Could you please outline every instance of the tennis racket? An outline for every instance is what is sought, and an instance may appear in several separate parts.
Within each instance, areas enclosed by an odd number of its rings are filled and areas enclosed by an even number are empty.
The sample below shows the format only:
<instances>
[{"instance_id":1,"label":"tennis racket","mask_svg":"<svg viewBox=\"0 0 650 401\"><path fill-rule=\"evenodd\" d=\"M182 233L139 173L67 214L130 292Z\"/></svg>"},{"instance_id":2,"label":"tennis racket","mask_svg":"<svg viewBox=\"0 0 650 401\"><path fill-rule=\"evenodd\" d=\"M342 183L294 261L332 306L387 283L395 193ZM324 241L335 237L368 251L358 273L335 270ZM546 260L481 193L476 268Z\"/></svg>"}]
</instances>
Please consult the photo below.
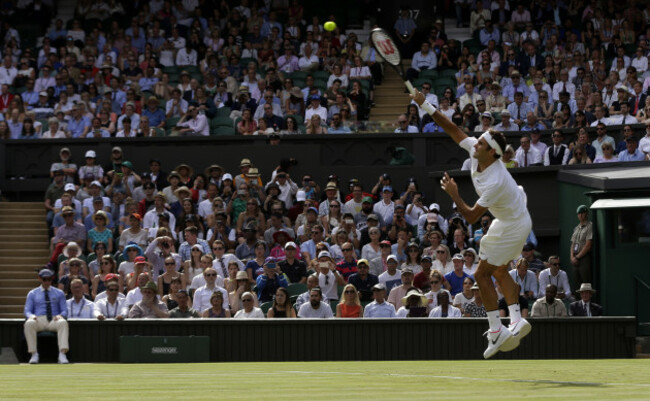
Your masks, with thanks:
<instances>
[{"instance_id":1,"label":"tennis racket","mask_svg":"<svg viewBox=\"0 0 650 401\"><path fill-rule=\"evenodd\" d=\"M399 49L394 41L388 33L388 32L381 28L376 28L371 31L370 37L371 42L376 50L389 65L391 65L404 81L407 88L410 94L415 95L415 91L413 85L406 79L401 61L402 61Z\"/></svg>"}]
</instances>

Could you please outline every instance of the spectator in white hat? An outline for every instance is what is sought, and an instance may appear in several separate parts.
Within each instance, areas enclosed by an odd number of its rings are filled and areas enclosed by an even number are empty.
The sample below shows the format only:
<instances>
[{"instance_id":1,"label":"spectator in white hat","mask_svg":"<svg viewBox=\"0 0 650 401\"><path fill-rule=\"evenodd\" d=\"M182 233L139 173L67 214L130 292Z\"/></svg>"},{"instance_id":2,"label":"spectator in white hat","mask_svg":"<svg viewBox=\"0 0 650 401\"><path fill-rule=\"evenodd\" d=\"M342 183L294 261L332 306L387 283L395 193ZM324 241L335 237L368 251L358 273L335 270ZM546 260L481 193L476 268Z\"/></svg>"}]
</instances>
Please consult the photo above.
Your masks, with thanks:
<instances>
[{"instance_id":1,"label":"spectator in white hat","mask_svg":"<svg viewBox=\"0 0 650 401\"><path fill-rule=\"evenodd\" d=\"M289 241L284 245L285 259L278 263L281 270L287 277L290 283L306 283L308 277L306 263L299 259L299 255L298 248L295 242Z\"/></svg>"},{"instance_id":2,"label":"spectator in white hat","mask_svg":"<svg viewBox=\"0 0 650 401\"><path fill-rule=\"evenodd\" d=\"M574 302L570 305L569 312L571 316L603 316L603 307L590 301L596 290L592 288L591 283L582 283L580 288L577 292L580 296L582 300Z\"/></svg>"},{"instance_id":3,"label":"spectator in white hat","mask_svg":"<svg viewBox=\"0 0 650 401\"><path fill-rule=\"evenodd\" d=\"M328 251L321 251L318 255L318 269L317 273L319 281L319 286L326 297L330 300L339 300L337 285L341 285L342 286L346 284L344 279L337 270L333 259Z\"/></svg>"},{"instance_id":4,"label":"spectator in white hat","mask_svg":"<svg viewBox=\"0 0 650 401\"><path fill-rule=\"evenodd\" d=\"M84 199L82 213L84 218L95 213L94 202L94 197L101 197L103 201L103 211L110 211L111 203L110 199L108 197L102 196L102 186L100 182L94 179L90 184L87 190L89 197Z\"/></svg>"},{"instance_id":5,"label":"spectator in white hat","mask_svg":"<svg viewBox=\"0 0 650 401\"><path fill-rule=\"evenodd\" d=\"M75 177L77 174L77 165L73 163L70 163L71 152L69 148L63 147L59 152L60 161L51 164L50 170L50 175L53 177L55 171L62 170L64 174L65 179L64 180L65 183L74 183Z\"/></svg>"},{"instance_id":6,"label":"spectator in white hat","mask_svg":"<svg viewBox=\"0 0 650 401\"><path fill-rule=\"evenodd\" d=\"M398 258L394 255L389 255L386 259L385 266L386 264L386 270L378 276L379 283L384 284L388 293L393 287L401 284L401 272L397 271L398 262Z\"/></svg>"}]
</instances>

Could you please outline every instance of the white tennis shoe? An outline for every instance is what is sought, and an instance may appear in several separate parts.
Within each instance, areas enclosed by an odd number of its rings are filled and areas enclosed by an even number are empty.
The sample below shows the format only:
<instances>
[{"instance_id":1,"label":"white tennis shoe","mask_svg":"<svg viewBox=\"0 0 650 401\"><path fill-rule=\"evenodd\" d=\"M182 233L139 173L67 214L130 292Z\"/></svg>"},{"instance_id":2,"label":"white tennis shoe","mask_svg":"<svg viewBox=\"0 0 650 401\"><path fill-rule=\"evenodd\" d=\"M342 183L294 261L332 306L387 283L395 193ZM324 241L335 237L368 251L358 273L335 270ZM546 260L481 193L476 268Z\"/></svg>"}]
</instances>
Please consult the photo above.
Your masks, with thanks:
<instances>
[{"instance_id":1,"label":"white tennis shoe","mask_svg":"<svg viewBox=\"0 0 650 401\"><path fill-rule=\"evenodd\" d=\"M485 334L487 335L488 342L488 346L484 353L484 358L489 359L501 350L500 348L514 335L508 330L508 328L502 325L500 329L496 332L492 332L488 330Z\"/></svg>"},{"instance_id":2,"label":"white tennis shoe","mask_svg":"<svg viewBox=\"0 0 650 401\"><path fill-rule=\"evenodd\" d=\"M515 322L511 323L508 327L512 334L512 336L509 340L501 349L501 351L506 352L511 351L518 347L521 341L524 337L530 333L532 327L526 319L522 318Z\"/></svg>"},{"instance_id":3,"label":"white tennis shoe","mask_svg":"<svg viewBox=\"0 0 650 401\"><path fill-rule=\"evenodd\" d=\"M65 353L61 352L60 351L58 358L58 363L61 364L68 364L69 362Z\"/></svg>"},{"instance_id":4,"label":"white tennis shoe","mask_svg":"<svg viewBox=\"0 0 650 401\"><path fill-rule=\"evenodd\" d=\"M36 353L33 353L29 361L29 364L38 364L40 359L39 356L38 352L34 352Z\"/></svg>"}]
</instances>

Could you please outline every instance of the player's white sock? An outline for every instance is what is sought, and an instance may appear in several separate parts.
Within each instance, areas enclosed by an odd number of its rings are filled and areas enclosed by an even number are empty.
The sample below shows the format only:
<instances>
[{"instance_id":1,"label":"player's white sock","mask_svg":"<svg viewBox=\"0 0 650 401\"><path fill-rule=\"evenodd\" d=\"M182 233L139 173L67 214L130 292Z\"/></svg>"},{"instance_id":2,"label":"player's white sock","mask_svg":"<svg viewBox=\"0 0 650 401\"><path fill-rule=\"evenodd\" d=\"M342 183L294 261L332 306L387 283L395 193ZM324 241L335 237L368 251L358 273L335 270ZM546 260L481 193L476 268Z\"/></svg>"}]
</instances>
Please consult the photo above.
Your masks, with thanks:
<instances>
[{"instance_id":1,"label":"player's white sock","mask_svg":"<svg viewBox=\"0 0 650 401\"><path fill-rule=\"evenodd\" d=\"M499 331L502 325L499 314L499 309L492 311L487 311L487 315L489 324L489 327L490 331L495 332Z\"/></svg>"},{"instance_id":2,"label":"player's white sock","mask_svg":"<svg viewBox=\"0 0 650 401\"><path fill-rule=\"evenodd\" d=\"M521 315L519 302L508 306L510 319L511 322L515 322L519 321L522 318Z\"/></svg>"}]
</instances>

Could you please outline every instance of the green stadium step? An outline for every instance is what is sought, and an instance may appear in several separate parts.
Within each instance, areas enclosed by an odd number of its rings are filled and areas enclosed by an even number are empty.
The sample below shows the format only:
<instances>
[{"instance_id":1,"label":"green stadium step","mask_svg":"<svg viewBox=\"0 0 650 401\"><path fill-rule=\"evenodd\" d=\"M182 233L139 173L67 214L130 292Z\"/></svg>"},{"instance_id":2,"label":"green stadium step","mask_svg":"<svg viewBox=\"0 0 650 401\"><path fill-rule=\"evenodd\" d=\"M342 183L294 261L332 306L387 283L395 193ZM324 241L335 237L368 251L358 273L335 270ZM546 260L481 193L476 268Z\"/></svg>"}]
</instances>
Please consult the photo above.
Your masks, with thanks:
<instances>
[{"instance_id":1,"label":"green stadium step","mask_svg":"<svg viewBox=\"0 0 650 401\"><path fill-rule=\"evenodd\" d=\"M46 222L43 220L41 221L28 221L24 222L16 221L1 221L0 226L4 229L31 229L33 228L38 229L43 228L47 228Z\"/></svg>"},{"instance_id":2,"label":"green stadium step","mask_svg":"<svg viewBox=\"0 0 650 401\"><path fill-rule=\"evenodd\" d=\"M0 315L4 318L24 318L24 298L21 304L0 304Z\"/></svg>"},{"instance_id":3,"label":"green stadium step","mask_svg":"<svg viewBox=\"0 0 650 401\"><path fill-rule=\"evenodd\" d=\"M13 212L14 213L0 214L0 226L4 226L5 223L39 223L45 225L46 223L46 217L44 213L42 216L35 216L30 213L29 215L24 215L23 213L19 213Z\"/></svg>"},{"instance_id":4,"label":"green stadium step","mask_svg":"<svg viewBox=\"0 0 650 401\"><path fill-rule=\"evenodd\" d=\"M25 265L42 264L47 263L49 257L31 256L24 256L8 257L0 254L0 265L11 265L9 264L18 265Z\"/></svg>"},{"instance_id":5,"label":"green stadium step","mask_svg":"<svg viewBox=\"0 0 650 401\"><path fill-rule=\"evenodd\" d=\"M18 235L0 234L0 242L9 241L18 241L22 243L25 242L31 243L39 248L46 245L49 239L47 235L47 230L44 234L40 234L28 235L30 234L22 235Z\"/></svg>"},{"instance_id":6,"label":"green stadium step","mask_svg":"<svg viewBox=\"0 0 650 401\"><path fill-rule=\"evenodd\" d=\"M31 288L38 287L39 283L38 279L36 279L34 274L34 278L29 279L9 278L0 280L0 291L4 291L4 288L18 287L23 288Z\"/></svg>"},{"instance_id":7,"label":"green stadium step","mask_svg":"<svg viewBox=\"0 0 650 401\"><path fill-rule=\"evenodd\" d=\"M39 241L14 241L10 240L4 241L0 241L0 250L20 249L29 249L30 251L39 250L47 250L49 253L49 249L47 243L47 237L43 236L44 239Z\"/></svg>"},{"instance_id":8,"label":"green stadium step","mask_svg":"<svg viewBox=\"0 0 650 401\"><path fill-rule=\"evenodd\" d=\"M3 295L0 299L0 305L8 306L9 305L24 305L26 297L26 295Z\"/></svg>"},{"instance_id":9,"label":"green stadium step","mask_svg":"<svg viewBox=\"0 0 650 401\"><path fill-rule=\"evenodd\" d=\"M46 216L46 212L42 208L36 209L20 209L4 208L0 208L0 216L10 216L23 217L39 218L45 220Z\"/></svg>"},{"instance_id":10,"label":"green stadium step","mask_svg":"<svg viewBox=\"0 0 650 401\"><path fill-rule=\"evenodd\" d=\"M44 210L43 202L0 202L0 210L11 209L22 209L20 210L29 209L35 209Z\"/></svg>"},{"instance_id":11,"label":"green stadium step","mask_svg":"<svg viewBox=\"0 0 650 401\"><path fill-rule=\"evenodd\" d=\"M0 265L0 280L11 279L18 279L22 280L35 279L37 278L37 271L43 268L44 264L39 265L24 266L24 270L22 267L19 271L14 265L13 270L5 270Z\"/></svg>"},{"instance_id":12,"label":"green stadium step","mask_svg":"<svg viewBox=\"0 0 650 401\"><path fill-rule=\"evenodd\" d=\"M46 223L46 212L41 202L5 202L0 204L0 283L0 318L21 318L27 292L38 286L37 273L48 261L50 256L48 230Z\"/></svg>"},{"instance_id":13,"label":"green stadium step","mask_svg":"<svg viewBox=\"0 0 650 401\"><path fill-rule=\"evenodd\" d=\"M0 241L14 240L17 241L30 241L39 240L43 236L47 242L48 236L47 238L48 232L47 227L27 229L13 228L5 228L0 225Z\"/></svg>"},{"instance_id":14,"label":"green stadium step","mask_svg":"<svg viewBox=\"0 0 650 401\"><path fill-rule=\"evenodd\" d=\"M46 249L26 249L16 248L14 249L3 249L1 252L2 257L7 256L19 257L28 255L32 257L38 257L47 259L50 254L49 249L45 248Z\"/></svg>"},{"instance_id":15,"label":"green stadium step","mask_svg":"<svg viewBox=\"0 0 650 401\"><path fill-rule=\"evenodd\" d=\"M41 269L48 261L40 264L22 264L14 263L10 265L0 265L0 277L6 273L8 274L15 273L16 275L25 273L26 277L4 277L7 278L37 278L31 275Z\"/></svg>"},{"instance_id":16,"label":"green stadium step","mask_svg":"<svg viewBox=\"0 0 650 401\"><path fill-rule=\"evenodd\" d=\"M28 292L32 289L29 288L13 287L4 287L3 289L2 287L3 298L8 297L22 297L23 299L27 296Z\"/></svg>"}]
</instances>

